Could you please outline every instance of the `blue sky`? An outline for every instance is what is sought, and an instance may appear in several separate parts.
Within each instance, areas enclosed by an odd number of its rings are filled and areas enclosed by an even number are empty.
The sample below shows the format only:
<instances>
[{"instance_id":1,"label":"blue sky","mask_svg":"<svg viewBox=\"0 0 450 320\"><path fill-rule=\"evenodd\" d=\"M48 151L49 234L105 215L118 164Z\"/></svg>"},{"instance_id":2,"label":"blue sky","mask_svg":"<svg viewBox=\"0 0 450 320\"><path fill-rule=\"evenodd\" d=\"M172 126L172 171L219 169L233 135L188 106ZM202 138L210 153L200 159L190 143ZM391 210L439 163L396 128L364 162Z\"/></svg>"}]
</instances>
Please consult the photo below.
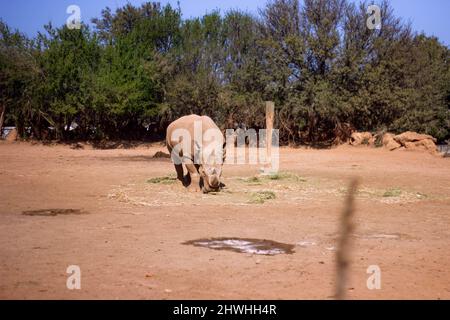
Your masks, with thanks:
<instances>
[{"instance_id":1,"label":"blue sky","mask_svg":"<svg viewBox=\"0 0 450 320\"><path fill-rule=\"evenodd\" d=\"M30 36L34 36L38 30L43 30L43 25L50 21L55 25L63 25L69 16L66 12L67 7L72 4L78 5L81 9L81 14L83 22L89 22L91 18L99 16L102 9L108 6L113 9L125 5L127 0L5 0L0 0L0 18L14 28L16 28ZM416 31L423 31L428 35L437 36L445 45L450 46L450 20L448 16L450 12L450 0L390 0L396 15L411 23ZM223 11L233 8L237 8L257 14L259 8L264 6L267 0L179 0L184 18L199 16L218 8ZM174 6L178 5L176 0L160 0L163 4L170 3ZM139 0L128 0L130 3L138 5L145 1Z\"/></svg>"}]
</instances>

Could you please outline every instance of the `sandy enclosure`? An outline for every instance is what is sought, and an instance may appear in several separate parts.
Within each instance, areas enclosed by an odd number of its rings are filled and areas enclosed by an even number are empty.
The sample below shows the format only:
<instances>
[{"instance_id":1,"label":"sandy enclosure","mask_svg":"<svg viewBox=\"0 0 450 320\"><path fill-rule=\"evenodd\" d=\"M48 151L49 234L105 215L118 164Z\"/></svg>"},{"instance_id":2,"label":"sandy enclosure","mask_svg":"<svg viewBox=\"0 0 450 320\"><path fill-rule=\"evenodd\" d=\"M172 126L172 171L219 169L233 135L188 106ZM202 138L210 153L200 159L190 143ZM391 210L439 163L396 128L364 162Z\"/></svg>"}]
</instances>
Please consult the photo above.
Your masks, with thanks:
<instances>
[{"instance_id":1,"label":"sandy enclosure","mask_svg":"<svg viewBox=\"0 0 450 320\"><path fill-rule=\"evenodd\" d=\"M356 229L352 235L353 247L348 297L358 299L403 298L450 299L450 159L418 152L398 151L343 146L335 149L325 150L280 148L280 173L273 177L258 177L259 165L226 165L223 170L226 188L219 193L205 194L187 192L174 178L174 169L169 159L152 157L158 151L166 151L162 144L144 145L131 149L95 150L86 145L84 149L72 149L68 146L48 146L0 142L0 298L37 299L57 298L94 299L100 298L175 299L323 299L332 298L335 284L335 257L339 220L349 179L359 176L361 185L356 196ZM188 245L192 239L225 238L265 239L293 246L290 254L264 255ZM369 265L379 265L381 272L381 290L369 290L366 285ZM81 270L81 290L67 290L68 265L78 265Z\"/></svg>"}]
</instances>

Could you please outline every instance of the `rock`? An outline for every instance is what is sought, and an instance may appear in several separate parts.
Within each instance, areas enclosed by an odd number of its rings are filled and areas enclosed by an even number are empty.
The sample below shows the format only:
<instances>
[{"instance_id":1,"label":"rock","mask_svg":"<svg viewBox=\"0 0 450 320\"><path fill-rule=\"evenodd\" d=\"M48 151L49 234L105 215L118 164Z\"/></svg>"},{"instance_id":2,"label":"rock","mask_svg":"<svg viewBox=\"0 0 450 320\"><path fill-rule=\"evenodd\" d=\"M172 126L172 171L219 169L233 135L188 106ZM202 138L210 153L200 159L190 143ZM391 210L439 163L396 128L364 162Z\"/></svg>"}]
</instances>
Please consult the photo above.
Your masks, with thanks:
<instances>
[{"instance_id":1,"label":"rock","mask_svg":"<svg viewBox=\"0 0 450 320\"><path fill-rule=\"evenodd\" d=\"M374 138L370 132L353 132L350 139L350 144L354 146L361 145L369 145L372 143L373 145L375 141Z\"/></svg>"},{"instance_id":2,"label":"rock","mask_svg":"<svg viewBox=\"0 0 450 320\"><path fill-rule=\"evenodd\" d=\"M390 133L385 133L381 139L381 144L390 151L402 148L409 150L417 150L426 151L433 154L438 154L438 149L436 145L437 140L433 137L429 135L416 133L417 132L408 131L398 135ZM375 145L379 146L381 134L373 136L370 132L352 132L350 144L354 146L362 145L375 146Z\"/></svg>"},{"instance_id":3,"label":"rock","mask_svg":"<svg viewBox=\"0 0 450 320\"><path fill-rule=\"evenodd\" d=\"M394 140L394 135L390 133L385 133L382 138L382 145L390 151L397 149L401 147L401 144Z\"/></svg>"},{"instance_id":4,"label":"rock","mask_svg":"<svg viewBox=\"0 0 450 320\"><path fill-rule=\"evenodd\" d=\"M419 134L415 132L408 131L401 134L397 135L393 137L395 141L403 146L408 150L419 150L426 151L435 155L438 151L436 144L435 144L437 140L433 137L429 135L423 134Z\"/></svg>"},{"instance_id":5,"label":"rock","mask_svg":"<svg viewBox=\"0 0 450 320\"><path fill-rule=\"evenodd\" d=\"M426 151L435 154L439 151L438 150L433 140L429 139L425 139L423 140L412 142L406 142L404 147L408 150L413 150Z\"/></svg>"},{"instance_id":6,"label":"rock","mask_svg":"<svg viewBox=\"0 0 450 320\"><path fill-rule=\"evenodd\" d=\"M424 140L429 139L436 144L437 140L435 138L429 135L423 134L419 134L415 132L409 131L408 131L401 134L394 136L394 140L401 144L401 145L405 145L406 142L412 142Z\"/></svg>"},{"instance_id":7,"label":"rock","mask_svg":"<svg viewBox=\"0 0 450 320\"><path fill-rule=\"evenodd\" d=\"M11 142L16 141L18 136L18 133L16 128L15 128L11 130L6 137L5 140Z\"/></svg>"}]
</instances>

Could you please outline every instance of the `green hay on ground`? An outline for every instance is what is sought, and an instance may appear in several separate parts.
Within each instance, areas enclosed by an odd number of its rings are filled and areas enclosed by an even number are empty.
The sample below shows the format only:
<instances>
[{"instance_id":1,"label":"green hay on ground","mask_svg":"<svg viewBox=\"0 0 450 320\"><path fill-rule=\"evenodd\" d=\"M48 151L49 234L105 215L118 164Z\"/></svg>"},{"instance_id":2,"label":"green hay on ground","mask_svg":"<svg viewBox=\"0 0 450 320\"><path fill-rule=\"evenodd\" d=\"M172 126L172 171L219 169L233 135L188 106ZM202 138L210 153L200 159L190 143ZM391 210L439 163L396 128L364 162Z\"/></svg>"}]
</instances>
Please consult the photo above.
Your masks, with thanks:
<instances>
[{"instance_id":1,"label":"green hay on ground","mask_svg":"<svg viewBox=\"0 0 450 320\"><path fill-rule=\"evenodd\" d=\"M402 193L402 191L398 188L393 188L386 190L383 195L383 197L399 197Z\"/></svg>"},{"instance_id":2,"label":"green hay on ground","mask_svg":"<svg viewBox=\"0 0 450 320\"><path fill-rule=\"evenodd\" d=\"M147 183L156 184L171 184L175 183L177 179L174 177L168 176L164 176L166 177L158 177L152 178L147 180Z\"/></svg>"},{"instance_id":3,"label":"green hay on ground","mask_svg":"<svg viewBox=\"0 0 450 320\"><path fill-rule=\"evenodd\" d=\"M240 178L239 180L247 184L252 185L261 185L262 182L260 178L256 176L252 176L254 177L244 178Z\"/></svg>"},{"instance_id":4,"label":"green hay on ground","mask_svg":"<svg viewBox=\"0 0 450 320\"><path fill-rule=\"evenodd\" d=\"M255 192L251 193L251 198L249 202L252 203L257 204L261 204L268 200L274 199L276 198L276 194L274 192L270 191L258 191L260 192Z\"/></svg>"},{"instance_id":5,"label":"green hay on ground","mask_svg":"<svg viewBox=\"0 0 450 320\"><path fill-rule=\"evenodd\" d=\"M271 175L256 176L245 178L241 178L237 179L239 180L250 185L260 185L268 181L280 181L301 182L306 182L306 179L303 178L293 173L287 172L278 172L280 173L269 174Z\"/></svg>"},{"instance_id":6,"label":"green hay on ground","mask_svg":"<svg viewBox=\"0 0 450 320\"><path fill-rule=\"evenodd\" d=\"M306 179L303 178L295 174L288 172L278 172L280 173L272 174L267 176L267 179L272 180L288 180L298 182L306 182Z\"/></svg>"}]
</instances>

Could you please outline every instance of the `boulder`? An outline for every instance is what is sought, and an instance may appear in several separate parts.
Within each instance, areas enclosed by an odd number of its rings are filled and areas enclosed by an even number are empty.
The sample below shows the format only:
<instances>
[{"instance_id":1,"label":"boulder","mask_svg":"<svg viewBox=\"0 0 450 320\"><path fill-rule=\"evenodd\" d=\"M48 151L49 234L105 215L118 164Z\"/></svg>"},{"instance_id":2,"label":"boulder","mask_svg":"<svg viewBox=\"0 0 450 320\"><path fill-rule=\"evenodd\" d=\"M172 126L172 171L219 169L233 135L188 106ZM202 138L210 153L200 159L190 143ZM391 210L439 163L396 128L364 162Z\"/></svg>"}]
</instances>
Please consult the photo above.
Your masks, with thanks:
<instances>
[{"instance_id":1,"label":"boulder","mask_svg":"<svg viewBox=\"0 0 450 320\"><path fill-rule=\"evenodd\" d=\"M403 146L408 150L420 150L429 152L435 155L438 151L436 144L435 144L437 140L433 137L429 135L423 134L419 134L415 132L408 131L401 134L394 136L394 140Z\"/></svg>"},{"instance_id":2,"label":"boulder","mask_svg":"<svg viewBox=\"0 0 450 320\"><path fill-rule=\"evenodd\" d=\"M394 136L395 141L396 141L402 145L405 145L406 142L412 142L424 140L429 139L435 143L438 141L433 137L429 135L423 134L419 134L415 132L408 131L401 134Z\"/></svg>"},{"instance_id":3,"label":"boulder","mask_svg":"<svg viewBox=\"0 0 450 320\"><path fill-rule=\"evenodd\" d=\"M401 147L401 144L394 140L394 134L389 133L385 133L382 138L382 145L390 151L397 149Z\"/></svg>"},{"instance_id":4,"label":"boulder","mask_svg":"<svg viewBox=\"0 0 450 320\"><path fill-rule=\"evenodd\" d=\"M370 145L371 143L374 144L374 138L370 132L353 132L350 139L350 144L354 146L361 145Z\"/></svg>"},{"instance_id":5,"label":"boulder","mask_svg":"<svg viewBox=\"0 0 450 320\"><path fill-rule=\"evenodd\" d=\"M439 151L438 150L433 140L429 139L423 139L423 140L411 142L405 142L405 145L404 145L407 150L413 150L426 151L435 154Z\"/></svg>"},{"instance_id":6,"label":"boulder","mask_svg":"<svg viewBox=\"0 0 450 320\"><path fill-rule=\"evenodd\" d=\"M437 140L433 137L429 135L416 133L415 132L408 131L398 135L390 133L385 133L384 135L378 134L374 136L369 132L353 132L349 143L354 146L360 145L377 146L381 144L387 149L391 151L403 148L410 150L426 151L433 154L438 153L438 149L435 143Z\"/></svg>"}]
</instances>

